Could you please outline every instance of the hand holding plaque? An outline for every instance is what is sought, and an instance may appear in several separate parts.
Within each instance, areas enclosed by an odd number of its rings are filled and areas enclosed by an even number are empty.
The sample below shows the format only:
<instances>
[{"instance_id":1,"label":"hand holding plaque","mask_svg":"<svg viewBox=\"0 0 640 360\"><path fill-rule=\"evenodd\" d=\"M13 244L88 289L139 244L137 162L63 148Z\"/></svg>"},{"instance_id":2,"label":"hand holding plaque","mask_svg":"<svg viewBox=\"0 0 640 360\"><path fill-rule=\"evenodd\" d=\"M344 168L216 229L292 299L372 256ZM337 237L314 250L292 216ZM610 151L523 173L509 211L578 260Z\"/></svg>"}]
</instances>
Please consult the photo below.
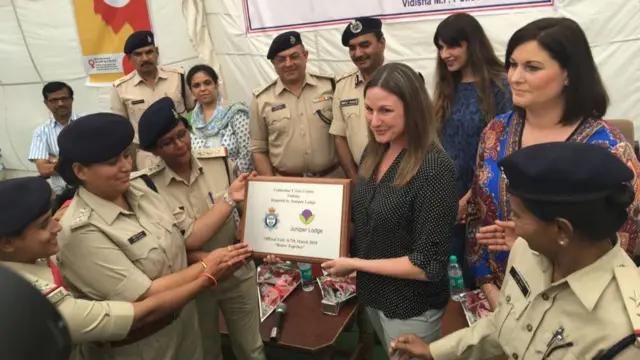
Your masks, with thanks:
<instances>
[{"instance_id":1,"label":"hand holding plaque","mask_svg":"<svg viewBox=\"0 0 640 360\"><path fill-rule=\"evenodd\" d=\"M320 263L348 255L349 241L350 206L350 180L346 179L275 177L266 177L259 176L248 179L244 212L241 225L242 231L242 241L248 243L256 256L275 255L278 259L315 263Z\"/></svg>"}]
</instances>

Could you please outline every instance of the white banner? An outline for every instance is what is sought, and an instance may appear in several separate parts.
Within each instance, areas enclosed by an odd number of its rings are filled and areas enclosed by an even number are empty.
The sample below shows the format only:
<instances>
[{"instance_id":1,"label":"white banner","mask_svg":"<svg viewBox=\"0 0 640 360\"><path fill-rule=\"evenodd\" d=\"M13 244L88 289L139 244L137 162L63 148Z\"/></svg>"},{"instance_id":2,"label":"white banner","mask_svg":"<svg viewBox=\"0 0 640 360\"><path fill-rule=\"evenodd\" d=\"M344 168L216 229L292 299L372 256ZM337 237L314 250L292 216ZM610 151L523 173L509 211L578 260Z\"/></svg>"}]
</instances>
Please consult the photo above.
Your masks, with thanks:
<instances>
[{"instance_id":1,"label":"white banner","mask_svg":"<svg viewBox=\"0 0 640 360\"><path fill-rule=\"evenodd\" d=\"M515 10L554 6L554 0L243 0L246 29L248 33L255 33L305 28L314 28L342 23L361 16L370 16L388 19L409 21L421 17L439 15L445 15L459 11L476 12Z\"/></svg>"},{"instance_id":2,"label":"white banner","mask_svg":"<svg viewBox=\"0 0 640 360\"><path fill-rule=\"evenodd\" d=\"M122 58L123 60L124 54L122 53L118 53L114 54L100 54L85 56L83 58L84 63L83 63L85 70L88 75L104 74L117 73L122 73L123 71Z\"/></svg>"}]
</instances>

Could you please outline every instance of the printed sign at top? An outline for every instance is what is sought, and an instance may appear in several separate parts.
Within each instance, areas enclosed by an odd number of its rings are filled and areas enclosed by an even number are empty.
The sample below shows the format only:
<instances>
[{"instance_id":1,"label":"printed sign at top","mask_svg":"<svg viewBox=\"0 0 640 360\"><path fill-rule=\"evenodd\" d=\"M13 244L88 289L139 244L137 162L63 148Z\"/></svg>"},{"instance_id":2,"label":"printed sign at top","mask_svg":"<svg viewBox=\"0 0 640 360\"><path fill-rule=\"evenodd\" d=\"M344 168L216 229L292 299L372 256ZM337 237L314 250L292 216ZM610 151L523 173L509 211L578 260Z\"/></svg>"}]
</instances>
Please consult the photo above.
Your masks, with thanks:
<instances>
[{"instance_id":1,"label":"printed sign at top","mask_svg":"<svg viewBox=\"0 0 640 360\"><path fill-rule=\"evenodd\" d=\"M247 33L279 32L292 29L314 28L341 24L356 17L369 16L387 19L410 21L429 16L441 16L460 11L473 12L508 11L531 9L554 6L554 0L351 0L347 1L338 0L243 0L243 6Z\"/></svg>"}]
</instances>

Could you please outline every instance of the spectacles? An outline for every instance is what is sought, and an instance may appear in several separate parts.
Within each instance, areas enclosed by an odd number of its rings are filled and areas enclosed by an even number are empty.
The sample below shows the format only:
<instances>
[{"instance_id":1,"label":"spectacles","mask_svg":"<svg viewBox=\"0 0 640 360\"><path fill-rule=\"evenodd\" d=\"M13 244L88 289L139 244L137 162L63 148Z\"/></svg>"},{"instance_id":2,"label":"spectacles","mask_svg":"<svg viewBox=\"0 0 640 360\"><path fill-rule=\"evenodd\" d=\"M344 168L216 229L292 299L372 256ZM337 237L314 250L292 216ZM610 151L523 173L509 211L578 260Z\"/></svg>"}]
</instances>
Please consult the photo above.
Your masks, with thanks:
<instances>
[{"instance_id":1,"label":"spectacles","mask_svg":"<svg viewBox=\"0 0 640 360\"><path fill-rule=\"evenodd\" d=\"M71 101L72 99L71 97L65 96L67 97L53 98L47 99L47 102L51 104L56 104L60 102L67 103Z\"/></svg>"},{"instance_id":2,"label":"spectacles","mask_svg":"<svg viewBox=\"0 0 640 360\"><path fill-rule=\"evenodd\" d=\"M288 56L285 56L279 55L274 58L274 63L278 65L282 65L282 64L286 63L287 59L291 59L291 62L295 62L299 61L302 56L300 53L296 52Z\"/></svg>"},{"instance_id":3,"label":"spectacles","mask_svg":"<svg viewBox=\"0 0 640 360\"><path fill-rule=\"evenodd\" d=\"M161 148L167 148L172 146L179 141L179 142L184 143L185 139L185 137L190 134L189 133L187 129L181 129L175 136L168 138L166 138L158 142L158 146Z\"/></svg>"}]
</instances>

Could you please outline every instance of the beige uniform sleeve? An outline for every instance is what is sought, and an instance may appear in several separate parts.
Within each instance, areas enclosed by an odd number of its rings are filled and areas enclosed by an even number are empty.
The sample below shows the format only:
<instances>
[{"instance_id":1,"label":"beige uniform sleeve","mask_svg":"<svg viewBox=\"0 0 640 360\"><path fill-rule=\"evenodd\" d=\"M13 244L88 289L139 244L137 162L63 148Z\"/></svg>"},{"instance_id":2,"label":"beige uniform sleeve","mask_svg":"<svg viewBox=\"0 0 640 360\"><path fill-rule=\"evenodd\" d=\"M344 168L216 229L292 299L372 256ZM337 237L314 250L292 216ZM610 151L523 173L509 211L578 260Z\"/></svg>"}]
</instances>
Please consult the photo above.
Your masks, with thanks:
<instances>
[{"instance_id":1,"label":"beige uniform sleeve","mask_svg":"<svg viewBox=\"0 0 640 360\"><path fill-rule=\"evenodd\" d=\"M259 113L258 104L256 97L254 96L251 103L250 110L250 115L249 128L251 139L251 143L250 147L252 152L260 153L264 153L268 152L268 130L265 121Z\"/></svg>"},{"instance_id":2,"label":"beige uniform sleeve","mask_svg":"<svg viewBox=\"0 0 640 360\"><path fill-rule=\"evenodd\" d=\"M78 343L98 341L117 341L125 338L129 332L133 323L134 313L133 305L129 302L107 301L92 301L73 298L69 293L57 305L57 309L65 320L67 324L73 343Z\"/></svg>"},{"instance_id":3,"label":"beige uniform sleeve","mask_svg":"<svg viewBox=\"0 0 640 360\"><path fill-rule=\"evenodd\" d=\"M429 345L434 360L473 359L486 359L501 355L504 353L503 349L497 337L499 324L497 322L502 308L501 303L503 296L501 296L497 308L488 317L481 319L470 327L458 331L435 342ZM515 242L510 254L507 264L506 271L508 272L512 264L519 254L526 250L524 240L520 238ZM509 279L505 279L502 288L504 290Z\"/></svg>"},{"instance_id":4,"label":"beige uniform sleeve","mask_svg":"<svg viewBox=\"0 0 640 360\"><path fill-rule=\"evenodd\" d=\"M119 95L115 86L112 86L111 90L110 99L110 106L111 112L122 116L128 119L128 115L127 110Z\"/></svg>"},{"instance_id":5,"label":"beige uniform sleeve","mask_svg":"<svg viewBox=\"0 0 640 360\"><path fill-rule=\"evenodd\" d=\"M340 103L341 99L337 90L334 94L332 109L333 115L333 120L330 127L329 132L330 134L338 136L346 137L346 124L341 110Z\"/></svg>"},{"instance_id":6,"label":"beige uniform sleeve","mask_svg":"<svg viewBox=\"0 0 640 360\"><path fill-rule=\"evenodd\" d=\"M61 270L66 278L77 288L94 299L104 299L133 302L137 301L148 290L152 282L145 274L134 265L121 249L108 238L103 232L89 226L75 230L71 235L74 238L67 242L58 256Z\"/></svg>"},{"instance_id":7,"label":"beige uniform sleeve","mask_svg":"<svg viewBox=\"0 0 640 360\"><path fill-rule=\"evenodd\" d=\"M434 360L474 359L488 359L503 354L502 348L496 337L497 329L495 322L496 314L499 308L487 317L481 319L470 327L458 331L435 342L430 344L430 350Z\"/></svg>"}]
</instances>

